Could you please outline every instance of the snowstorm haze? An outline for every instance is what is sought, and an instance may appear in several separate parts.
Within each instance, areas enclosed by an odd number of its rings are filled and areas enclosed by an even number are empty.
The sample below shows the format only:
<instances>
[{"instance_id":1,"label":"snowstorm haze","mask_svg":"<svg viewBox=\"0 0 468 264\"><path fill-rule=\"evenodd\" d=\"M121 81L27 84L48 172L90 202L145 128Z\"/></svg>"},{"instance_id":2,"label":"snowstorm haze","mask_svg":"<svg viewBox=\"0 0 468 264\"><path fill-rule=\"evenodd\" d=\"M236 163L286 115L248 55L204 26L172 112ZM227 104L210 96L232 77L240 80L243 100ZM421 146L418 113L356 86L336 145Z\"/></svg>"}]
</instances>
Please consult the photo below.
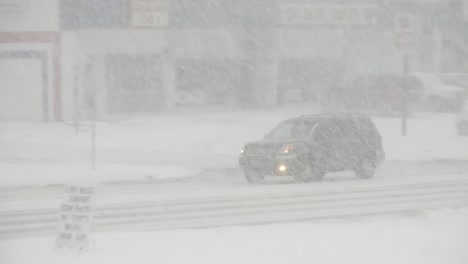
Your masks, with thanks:
<instances>
[{"instance_id":1,"label":"snowstorm haze","mask_svg":"<svg viewBox=\"0 0 468 264\"><path fill-rule=\"evenodd\" d=\"M0 263L338 263L468 264L468 126L468 0L363 0L357 1L283 0L0 0Z\"/></svg>"}]
</instances>

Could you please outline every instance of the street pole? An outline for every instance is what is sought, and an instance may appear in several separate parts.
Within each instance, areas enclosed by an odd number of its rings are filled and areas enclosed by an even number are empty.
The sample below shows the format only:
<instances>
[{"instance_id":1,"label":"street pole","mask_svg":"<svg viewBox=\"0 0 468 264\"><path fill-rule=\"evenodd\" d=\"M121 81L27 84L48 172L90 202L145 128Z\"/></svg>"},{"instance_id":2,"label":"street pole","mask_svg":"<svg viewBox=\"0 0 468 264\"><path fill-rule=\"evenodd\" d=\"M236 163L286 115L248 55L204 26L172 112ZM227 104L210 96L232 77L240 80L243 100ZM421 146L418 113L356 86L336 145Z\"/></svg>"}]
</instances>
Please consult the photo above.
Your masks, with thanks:
<instances>
[{"instance_id":1,"label":"street pole","mask_svg":"<svg viewBox=\"0 0 468 264\"><path fill-rule=\"evenodd\" d=\"M93 94L93 110L92 131L91 135L92 139L91 138L92 144L92 151L91 155L92 159L92 170L95 170L96 168L96 100L94 91Z\"/></svg>"},{"instance_id":2,"label":"street pole","mask_svg":"<svg viewBox=\"0 0 468 264\"><path fill-rule=\"evenodd\" d=\"M96 170L96 117L97 113L96 106L96 86L95 77L92 73L94 60L91 60L88 56L85 66L85 71L86 87L88 94L92 94L92 103L91 138L91 164L92 170Z\"/></svg>"},{"instance_id":3,"label":"street pole","mask_svg":"<svg viewBox=\"0 0 468 264\"><path fill-rule=\"evenodd\" d=\"M408 95L408 88L406 83L405 82L403 89L402 95L401 110L401 135L406 137L407 133L407 128L408 108ZM408 74L409 68L409 55L406 51L404 54L404 59L403 63L404 63L403 68L405 78Z\"/></svg>"},{"instance_id":4,"label":"street pole","mask_svg":"<svg viewBox=\"0 0 468 264\"><path fill-rule=\"evenodd\" d=\"M74 71L74 81L73 90L74 96L73 94L74 112L74 122L75 134L77 134L79 130L79 125L78 121L79 117L78 104L78 80L78 69L76 65L75 64Z\"/></svg>"}]
</instances>

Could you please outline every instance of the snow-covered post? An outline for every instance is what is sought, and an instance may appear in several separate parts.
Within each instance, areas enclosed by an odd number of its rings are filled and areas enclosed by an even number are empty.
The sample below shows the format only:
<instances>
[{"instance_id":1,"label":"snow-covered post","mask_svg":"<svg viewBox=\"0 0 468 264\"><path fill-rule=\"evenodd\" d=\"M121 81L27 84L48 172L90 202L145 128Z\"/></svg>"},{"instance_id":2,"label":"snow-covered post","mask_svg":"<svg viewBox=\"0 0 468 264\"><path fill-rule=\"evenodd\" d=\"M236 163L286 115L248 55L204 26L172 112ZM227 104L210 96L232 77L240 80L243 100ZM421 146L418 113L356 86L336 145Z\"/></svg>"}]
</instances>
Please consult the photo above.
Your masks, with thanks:
<instances>
[{"instance_id":1,"label":"snow-covered post","mask_svg":"<svg viewBox=\"0 0 468 264\"><path fill-rule=\"evenodd\" d=\"M86 62L84 66L84 70L85 88L88 94L91 94L91 100L92 100L91 104L92 110L91 108L92 113L91 128L91 166L94 171L96 168L96 126L97 110L96 79L95 73L93 72L95 64L95 60L89 54L86 59Z\"/></svg>"},{"instance_id":2,"label":"snow-covered post","mask_svg":"<svg viewBox=\"0 0 468 264\"><path fill-rule=\"evenodd\" d=\"M395 27L394 31L395 35L395 45L398 50L402 53L403 57L403 75L406 76L410 69L410 55L414 53L417 48L418 40L420 33L420 19L416 14L412 13L402 13L396 15L395 20ZM401 96L402 96L400 104L401 104L400 108L402 121L401 124L401 132L402 136L406 136L407 132L407 120L409 108L408 87L405 85L402 90Z\"/></svg>"},{"instance_id":3,"label":"snow-covered post","mask_svg":"<svg viewBox=\"0 0 468 264\"><path fill-rule=\"evenodd\" d=\"M92 169L95 170L96 168L96 99L94 94L93 103L93 109L92 126L92 130L91 134L92 138L92 148L91 152L92 160Z\"/></svg>"},{"instance_id":4,"label":"snow-covered post","mask_svg":"<svg viewBox=\"0 0 468 264\"><path fill-rule=\"evenodd\" d=\"M79 70L77 65L75 65L73 69L74 76L73 77L73 97L74 119L74 123L75 133L77 134L79 131L79 118L80 120L79 113Z\"/></svg>"},{"instance_id":5,"label":"snow-covered post","mask_svg":"<svg viewBox=\"0 0 468 264\"><path fill-rule=\"evenodd\" d=\"M401 106L401 113L402 117L401 132L402 136L406 136L407 132L407 128L408 108L408 89L407 85L405 85L403 93L402 92L403 96ZM403 69L405 77L408 74L409 70L409 54L405 52L404 55L404 62L403 60L404 65Z\"/></svg>"}]
</instances>

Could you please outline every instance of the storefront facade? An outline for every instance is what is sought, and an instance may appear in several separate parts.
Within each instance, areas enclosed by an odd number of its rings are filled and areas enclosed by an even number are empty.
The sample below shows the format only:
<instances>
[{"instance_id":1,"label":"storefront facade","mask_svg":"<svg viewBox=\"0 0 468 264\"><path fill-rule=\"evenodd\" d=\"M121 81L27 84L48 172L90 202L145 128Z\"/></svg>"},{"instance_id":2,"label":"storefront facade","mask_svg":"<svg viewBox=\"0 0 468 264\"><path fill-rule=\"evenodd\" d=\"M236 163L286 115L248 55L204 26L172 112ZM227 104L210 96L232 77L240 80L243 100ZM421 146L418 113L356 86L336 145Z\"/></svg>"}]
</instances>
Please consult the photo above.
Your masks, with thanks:
<instances>
[{"instance_id":1,"label":"storefront facade","mask_svg":"<svg viewBox=\"0 0 468 264\"><path fill-rule=\"evenodd\" d=\"M296 101L319 101L324 90L345 83L358 75L373 74L402 74L407 57L407 70L431 72L462 68L464 61L451 59L467 56L457 45L447 40L464 30L451 26L463 20L461 1L361 1L353 3L338 1L324 1L208 0L191 1L173 0L122 0L82 1L62 0L60 4L62 62L64 114L67 118L88 118L95 104L99 118L110 118L133 113L155 113L175 108L197 105L216 105L230 107L266 107ZM411 30L402 31L397 24L401 16L405 18Z\"/></svg>"}]
</instances>

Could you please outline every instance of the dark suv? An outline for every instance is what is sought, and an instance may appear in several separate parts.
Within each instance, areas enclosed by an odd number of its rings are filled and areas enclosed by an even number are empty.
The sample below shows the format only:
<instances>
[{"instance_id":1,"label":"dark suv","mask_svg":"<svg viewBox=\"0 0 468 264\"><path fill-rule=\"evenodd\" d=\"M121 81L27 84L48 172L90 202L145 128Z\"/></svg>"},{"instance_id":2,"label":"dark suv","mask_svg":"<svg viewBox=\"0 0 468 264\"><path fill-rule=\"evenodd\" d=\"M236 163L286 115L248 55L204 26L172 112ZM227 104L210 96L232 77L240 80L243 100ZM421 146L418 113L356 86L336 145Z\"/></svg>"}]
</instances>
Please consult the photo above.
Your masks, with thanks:
<instances>
[{"instance_id":1,"label":"dark suv","mask_svg":"<svg viewBox=\"0 0 468 264\"><path fill-rule=\"evenodd\" d=\"M385 154L382 148L382 140L380 135L371 119L365 116L344 114L346 115L319 115L303 116L283 121L267 134L263 140L247 143L242 150L239 161L247 180L252 183L262 182L266 175L287 176L293 176L297 182L305 182L321 180L327 172L353 170L359 178L369 178L373 176L376 168L385 159Z\"/></svg>"}]
</instances>

